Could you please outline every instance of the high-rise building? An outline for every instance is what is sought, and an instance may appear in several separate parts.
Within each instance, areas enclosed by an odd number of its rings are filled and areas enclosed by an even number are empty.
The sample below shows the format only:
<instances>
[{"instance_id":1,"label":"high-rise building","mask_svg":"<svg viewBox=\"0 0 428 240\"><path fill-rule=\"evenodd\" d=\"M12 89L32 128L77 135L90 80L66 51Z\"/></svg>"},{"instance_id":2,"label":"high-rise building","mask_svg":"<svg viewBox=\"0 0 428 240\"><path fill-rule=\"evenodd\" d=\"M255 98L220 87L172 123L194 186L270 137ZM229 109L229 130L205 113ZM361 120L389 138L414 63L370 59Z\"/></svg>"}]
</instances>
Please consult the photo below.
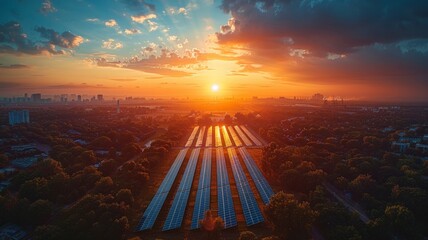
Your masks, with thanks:
<instances>
[{"instance_id":1,"label":"high-rise building","mask_svg":"<svg viewBox=\"0 0 428 240\"><path fill-rule=\"evenodd\" d=\"M35 93L31 95L31 100L34 102L41 102L41 94L39 93Z\"/></svg>"},{"instance_id":2,"label":"high-rise building","mask_svg":"<svg viewBox=\"0 0 428 240\"><path fill-rule=\"evenodd\" d=\"M99 101L103 101L104 99L103 100L103 95L102 94L98 94L97 97L98 102Z\"/></svg>"},{"instance_id":3,"label":"high-rise building","mask_svg":"<svg viewBox=\"0 0 428 240\"><path fill-rule=\"evenodd\" d=\"M117 101L117 114L121 113L120 112L120 103L118 99Z\"/></svg>"},{"instance_id":4,"label":"high-rise building","mask_svg":"<svg viewBox=\"0 0 428 240\"><path fill-rule=\"evenodd\" d=\"M13 126L14 125L24 123L28 123L30 122L29 117L29 111L27 110L15 110L9 112L9 124Z\"/></svg>"},{"instance_id":5,"label":"high-rise building","mask_svg":"<svg viewBox=\"0 0 428 240\"><path fill-rule=\"evenodd\" d=\"M82 100L82 96L80 95L77 96L77 101L81 102Z\"/></svg>"},{"instance_id":6,"label":"high-rise building","mask_svg":"<svg viewBox=\"0 0 428 240\"><path fill-rule=\"evenodd\" d=\"M311 99L311 100L316 101L323 101L324 99L324 95L320 94L321 93L317 93L313 95Z\"/></svg>"}]
</instances>

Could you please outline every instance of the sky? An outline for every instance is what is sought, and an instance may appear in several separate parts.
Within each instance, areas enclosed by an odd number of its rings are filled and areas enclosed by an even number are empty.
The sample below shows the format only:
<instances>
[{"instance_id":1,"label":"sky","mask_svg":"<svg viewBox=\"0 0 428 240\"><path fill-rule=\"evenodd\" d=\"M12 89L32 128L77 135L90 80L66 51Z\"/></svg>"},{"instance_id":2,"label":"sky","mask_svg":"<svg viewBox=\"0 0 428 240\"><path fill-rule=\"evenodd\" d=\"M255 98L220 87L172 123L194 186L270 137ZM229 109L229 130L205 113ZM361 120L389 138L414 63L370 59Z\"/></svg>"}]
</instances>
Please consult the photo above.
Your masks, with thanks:
<instances>
[{"instance_id":1,"label":"sky","mask_svg":"<svg viewBox=\"0 0 428 240\"><path fill-rule=\"evenodd\" d=\"M119 97L203 98L222 97L232 98L251 97L307 97L319 92L330 98L358 99L384 101L428 101L428 1L418 0L198 0L66 0L2 0L0 12L0 97L21 96L25 93L59 94L63 93L88 94L101 94ZM220 87L215 93L211 90L214 83Z\"/></svg>"}]
</instances>

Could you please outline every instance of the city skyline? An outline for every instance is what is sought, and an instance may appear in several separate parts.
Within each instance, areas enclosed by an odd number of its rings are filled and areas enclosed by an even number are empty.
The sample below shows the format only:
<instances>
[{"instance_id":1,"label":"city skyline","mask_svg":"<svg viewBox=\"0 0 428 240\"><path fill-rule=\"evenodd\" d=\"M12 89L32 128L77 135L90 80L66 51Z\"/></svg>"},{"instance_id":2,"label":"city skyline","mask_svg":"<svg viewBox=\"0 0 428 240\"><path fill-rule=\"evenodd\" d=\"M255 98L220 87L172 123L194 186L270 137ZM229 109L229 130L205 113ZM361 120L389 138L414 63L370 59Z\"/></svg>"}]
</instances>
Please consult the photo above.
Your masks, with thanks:
<instances>
[{"instance_id":1,"label":"city skyline","mask_svg":"<svg viewBox=\"0 0 428 240\"><path fill-rule=\"evenodd\" d=\"M428 21L427 15L428 3L420 1L361 1L357 3L337 1L282 1L204 0L168 1L124 0L100 2L85 0L61 1L50 0L16 1L6 0L2 7L0 19L0 97L21 96L25 93L39 92L44 95L67 94L95 95L101 92L106 96L122 96L172 98L224 98L277 97L310 96L319 91L327 97L338 96L345 99L384 101L427 102L428 79ZM219 86L219 90L212 91L213 85Z\"/></svg>"}]
</instances>

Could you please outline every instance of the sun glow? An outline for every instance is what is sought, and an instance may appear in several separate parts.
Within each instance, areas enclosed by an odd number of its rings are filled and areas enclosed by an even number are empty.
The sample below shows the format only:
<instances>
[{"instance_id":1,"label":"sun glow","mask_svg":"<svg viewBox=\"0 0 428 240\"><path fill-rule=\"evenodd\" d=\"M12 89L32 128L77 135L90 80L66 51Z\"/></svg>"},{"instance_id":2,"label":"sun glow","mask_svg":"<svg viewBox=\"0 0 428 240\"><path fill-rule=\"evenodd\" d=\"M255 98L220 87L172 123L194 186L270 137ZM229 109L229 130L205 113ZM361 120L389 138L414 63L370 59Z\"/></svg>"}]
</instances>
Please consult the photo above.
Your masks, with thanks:
<instances>
[{"instance_id":1,"label":"sun glow","mask_svg":"<svg viewBox=\"0 0 428 240\"><path fill-rule=\"evenodd\" d=\"M213 84L211 87L211 89L213 92L217 92L219 90L219 86L217 84Z\"/></svg>"}]
</instances>

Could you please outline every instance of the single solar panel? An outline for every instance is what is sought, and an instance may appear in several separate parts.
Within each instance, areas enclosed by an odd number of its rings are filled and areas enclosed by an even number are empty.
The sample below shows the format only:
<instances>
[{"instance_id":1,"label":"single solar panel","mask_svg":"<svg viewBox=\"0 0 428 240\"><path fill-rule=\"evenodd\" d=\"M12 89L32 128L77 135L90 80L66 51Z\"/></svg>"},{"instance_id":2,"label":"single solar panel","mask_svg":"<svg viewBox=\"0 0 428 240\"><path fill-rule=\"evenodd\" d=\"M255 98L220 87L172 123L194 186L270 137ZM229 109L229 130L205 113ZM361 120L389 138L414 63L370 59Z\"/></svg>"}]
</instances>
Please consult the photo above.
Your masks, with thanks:
<instances>
[{"instance_id":1,"label":"single solar panel","mask_svg":"<svg viewBox=\"0 0 428 240\"><path fill-rule=\"evenodd\" d=\"M165 231L175 229L181 227L182 222L187 203L190 192L191 187L199 155L200 148L195 148L192 152L188 163L182 178L176 194L174 198L173 203L168 213L167 218L164 224L162 231Z\"/></svg>"},{"instance_id":2,"label":"single solar panel","mask_svg":"<svg viewBox=\"0 0 428 240\"><path fill-rule=\"evenodd\" d=\"M222 148L216 148L217 175L218 209L218 216L222 218L224 222L225 228L229 228L232 227L237 226L237 221L235 212L233 204L232 195L229 181L227 173L226 164L224 156L224 152Z\"/></svg>"},{"instance_id":3,"label":"single solar panel","mask_svg":"<svg viewBox=\"0 0 428 240\"><path fill-rule=\"evenodd\" d=\"M235 129L238 134L246 146L250 146L254 145L252 143L244 133L239 127L240 126L234 126Z\"/></svg>"},{"instance_id":4,"label":"single solar panel","mask_svg":"<svg viewBox=\"0 0 428 240\"><path fill-rule=\"evenodd\" d=\"M199 221L203 219L205 213L210 207L210 195L211 173L211 161L212 149L207 147L204 151L203 161L201 169L196 197L192 218L191 229L195 229L199 228Z\"/></svg>"},{"instance_id":5,"label":"single solar panel","mask_svg":"<svg viewBox=\"0 0 428 240\"><path fill-rule=\"evenodd\" d=\"M239 161L239 159L234 148L228 148L228 153L231 164L234 177L236 184L237 189L246 222L248 226L256 224L264 221L263 217L254 195L251 189L247 179Z\"/></svg>"},{"instance_id":6,"label":"single solar panel","mask_svg":"<svg viewBox=\"0 0 428 240\"><path fill-rule=\"evenodd\" d=\"M199 126L195 126L193 130L185 145L185 147L190 147L192 145L197 133L199 129Z\"/></svg>"},{"instance_id":7,"label":"single solar panel","mask_svg":"<svg viewBox=\"0 0 428 240\"><path fill-rule=\"evenodd\" d=\"M158 189L157 193L155 195L149 205L146 209L135 231L140 231L147 230L152 228L157 218L162 207L171 188L185 157L188 149L186 148L181 150L176 158L174 162L163 181Z\"/></svg>"},{"instance_id":8,"label":"single solar panel","mask_svg":"<svg viewBox=\"0 0 428 240\"><path fill-rule=\"evenodd\" d=\"M228 126L228 129L236 146L240 147L243 146L243 145L236 132L232 126Z\"/></svg>"},{"instance_id":9,"label":"single solar panel","mask_svg":"<svg viewBox=\"0 0 428 240\"><path fill-rule=\"evenodd\" d=\"M212 141L212 126L210 126L207 131L207 133L205 145L207 147L211 147L213 146Z\"/></svg>"},{"instance_id":10,"label":"single solar panel","mask_svg":"<svg viewBox=\"0 0 428 240\"><path fill-rule=\"evenodd\" d=\"M222 126L221 129L223 137L225 142L225 146L227 147L231 147L233 145L230 138L226 128L226 126Z\"/></svg>"},{"instance_id":11,"label":"single solar panel","mask_svg":"<svg viewBox=\"0 0 428 240\"><path fill-rule=\"evenodd\" d=\"M259 146L263 146L262 142L256 137L255 136L246 126L241 125L240 128L241 126L241 128L248 136L255 144L255 145Z\"/></svg>"},{"instance_id":12,"label":"single solar panel","mask_svg":"<svg viewBox=\"0 0 428 240\"><path fill-rule=\"evenodd\" d=\"M239 148L240 153L243 158L245 164L255 184L264 203L264 204L268 204L271 197L274 193L272 189L260 170L251 156L245 148L241 147L242 148Z\"/></svg>"}]
</instances>

